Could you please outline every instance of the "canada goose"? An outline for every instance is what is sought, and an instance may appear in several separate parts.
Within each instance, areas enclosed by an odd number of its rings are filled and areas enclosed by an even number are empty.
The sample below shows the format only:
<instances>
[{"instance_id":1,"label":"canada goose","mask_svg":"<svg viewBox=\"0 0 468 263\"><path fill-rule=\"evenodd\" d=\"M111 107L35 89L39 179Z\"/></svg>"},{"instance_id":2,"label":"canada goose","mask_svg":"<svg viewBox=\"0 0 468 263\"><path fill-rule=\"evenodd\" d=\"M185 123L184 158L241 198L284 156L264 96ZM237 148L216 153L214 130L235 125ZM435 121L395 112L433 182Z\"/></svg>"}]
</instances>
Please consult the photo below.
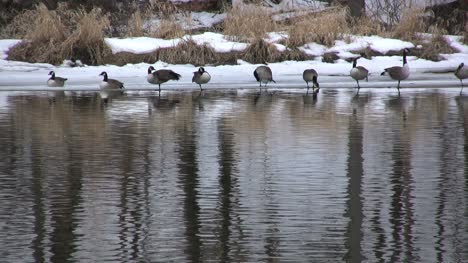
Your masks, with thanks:
<instances>
[{"instance_id":1,"label":"canada goose","mask_svg":"<svg viewBox=\"0 0 468 263\"><path fill-rule=\"evenodd\" d=\"M147 81L152 84L158 84L159 90L160 93L161 89L161 84L166 82L170 80L179 80L181 76L180 74L173 72L175 71L164 69L156 70L156 72L154 66L150 66L148 69Z\"/></svg>"},{"instance_id":2,"label":"canada goose","mask_svg":"<svg viewBox=\"0 0 468 263\"><path fill-rule=\"evenodd\" d=\"M314 69L305 69L303 73L303 78L307 85L307 95L309 90L309 86L308 82L311 81L313 82L313 93L315 93L315 87L317 87L317 94L319 90L319 83L317 82L318 74L316 70Z\"/></svg>"},{"instance_id":3,"label":"canada goose","mask_svg":"<svg viewBox=\"0 0 468 263\"><path fill-rule=\"evenodd\" d=\"M192 82L194 82L198 84L200 88L200 90L203 90L201 84L205 84L209 82L211 78L210 74L202 67L200 67L198 71L193 72L194 76L193 74Z\"/></svg>"},{"instance_id":4,"label":"canada goose","mask_svg":"<svg viewBox=\"0 0 468 263\"><path fill-rule=\"evenodd\" d=\"M103 80L100 84L100 88L103 89L122 89L124 88L123 83L117 80L108 78L108 74L104 71L99 74L101 76L103 76Z\"/></svg>"},{"instance_id":5,"label":"canada goose","mask_svg":"<svg viewBox=\"0 0 468 263\"><path fill-rule=\"evenodd\" d=\"M102 100L105 104L107 104L110 98L116 97L122 95L123 93L122 89L124 88L123 83L117 80L113 79L109 79L107 74L106 72L102 72L98 75L103 76L103 80L100 84L100 89L99 94Z\"/></svg>"},{"instance_id":6,"label":"canada goose","mask_svg":"<svg viewBox=\"0 0 468 263\"><path fill-rule=\"evenodd\" d=\"M360 89L359 80L367 79L365 80L368 81L368 71L365 67L361 66L357 66L357 60L361 57L357 57L353 59L353 67L350 71L350 76L355 80L356 80L358 86L358 90L357 92L358 94Z\"/></svg>"},{"instance_id":7,"label":"canada goose","mask_svg":"<svg viewBox=\"0 0 468 263\"><path fill-rule=\"evenodd\" d=\"M385 69L381 74L381 75L385 75L385 73L388 73L391 78L395 80L398 80L398 84L397 88L398 90L398 94L400 94L400 81L403 80L407 79L409 77L410 73L409 67L407 61L407 53L410 53L409 49L405 48L403 51L403 66L396 66L388 68Z\"/></svg>"},{"instance_id":8,"label":"canada goose","mask_svg":"<svg viewBox=\"0 0 468 263\"><path fill-rule=\"evenodd\" d=\"M460 94L462 94L463 87L463 79L464 79L468 78L468 66L465 66L464 63L461 63L458 67L454 74L459 79L461 83L461 87Z\"/></svg>"},{"instance_id":9,"label":"canada goose","mask_svg":"<svg viewBox=\"0 0 468 263\"><path fill-rule=\"evenodd\" d=\"M259 83L260 81L260 87L262 87L262 82L265 83L265 88L267 84L267 83L271 81L275 83L277 83L273 80L272 76L272 72L271 69L267 66L260 66L256 68L254 72L254 76Z\"/></svg>"},{"instance_id":10,"label":"canada goose","mask_svg":"<svg viewBox=\"0 0 468 263\"><path fill-rule=\"evenodd\" d=\"M50 87L63 87L67 78L57 77L56 78L55 73L54 71L50 71L48 75L52 76L48 79L47 84Z\"/></svg>"}]
</instances>

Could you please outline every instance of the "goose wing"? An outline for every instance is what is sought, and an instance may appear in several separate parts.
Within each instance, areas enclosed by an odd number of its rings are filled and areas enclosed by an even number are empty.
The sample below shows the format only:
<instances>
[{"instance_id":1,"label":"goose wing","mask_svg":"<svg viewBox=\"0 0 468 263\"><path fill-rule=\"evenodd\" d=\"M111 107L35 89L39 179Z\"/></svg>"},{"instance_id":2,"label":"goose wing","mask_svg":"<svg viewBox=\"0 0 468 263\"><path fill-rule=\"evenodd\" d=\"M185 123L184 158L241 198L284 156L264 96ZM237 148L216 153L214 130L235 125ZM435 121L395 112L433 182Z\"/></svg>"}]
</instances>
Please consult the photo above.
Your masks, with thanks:
<instances>
[{"instance_id":1,"label":"goose wing","mask_svg":"<svg viewBox=\"0 0 468 263\"><path fill-rule=\"evenodd\" d=\"M121 82L117 80L113 79L108 79L108 81L107 81L111 88L117 88L121 89L124 88L124 84Z\"/></svg>"},{"instance_id":2,"label":"goose wing","mask_svg":"<svg viewBox=\"0 0 468 263\"><path fill-rule=\"evenodd\" d=\"M163 69L153 72L153 74L157 79L166 81L169 80L179 80L181 76L181 75L171 70Z\"/></svg>"}]
</instances>

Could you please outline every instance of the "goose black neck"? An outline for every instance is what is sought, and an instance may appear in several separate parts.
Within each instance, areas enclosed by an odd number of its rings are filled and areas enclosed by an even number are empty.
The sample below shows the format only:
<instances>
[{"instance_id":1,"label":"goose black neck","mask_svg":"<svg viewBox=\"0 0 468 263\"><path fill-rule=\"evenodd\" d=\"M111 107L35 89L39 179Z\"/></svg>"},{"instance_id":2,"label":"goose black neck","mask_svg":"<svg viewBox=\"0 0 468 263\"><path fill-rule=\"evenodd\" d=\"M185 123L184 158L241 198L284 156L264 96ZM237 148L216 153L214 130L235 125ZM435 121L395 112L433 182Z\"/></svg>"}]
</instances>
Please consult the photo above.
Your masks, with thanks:
<instances>
[{"instance_id":1,"label":"goose black neck","mask_svg":"<svg viewBox=\"0 0 468 263\"><path fill-rule=\"evenodd\" d=\"M357 59L354 59L353 62L353 68L355 68L357 64Z\"/></svg>"},{"instance_id":2,"label":"goose black neck","mask_svg":"<svg viewBox=\"0 0 468 263\"><path fill-rule=\"evenodd\" d=\"M148 68L148 74L151 74L152 72L151 68Z\"/></svg>"},{"instance_id":3,"label":"goose black neck","mask_svg":"<svg viewBox=\"0 0 468 263\"><path fill-rule=\"evenodd\" d=\"M103 77L103 81L106 82L108 81L108 77L107 74L104 74Z\"/></svg>"},{"instance_id":4,"label":"goose black neck","mask_svg":"<svg viewBox=\"0 0 468 263\"><path fill-rule=\"evenodd\" d=\"M407 64L407 58L406 49L403 53L403 65Z\"/></svg>"},{"instance_id":5,"label":"goose black neck","mask_svg":"<svg viewBox=\"0 0 468 263\"><path fill-rule=\"evenodd\" d=\"M55 73L52 73L50 78L51 80L55 80Z\"/></svg>"}]
</instances>

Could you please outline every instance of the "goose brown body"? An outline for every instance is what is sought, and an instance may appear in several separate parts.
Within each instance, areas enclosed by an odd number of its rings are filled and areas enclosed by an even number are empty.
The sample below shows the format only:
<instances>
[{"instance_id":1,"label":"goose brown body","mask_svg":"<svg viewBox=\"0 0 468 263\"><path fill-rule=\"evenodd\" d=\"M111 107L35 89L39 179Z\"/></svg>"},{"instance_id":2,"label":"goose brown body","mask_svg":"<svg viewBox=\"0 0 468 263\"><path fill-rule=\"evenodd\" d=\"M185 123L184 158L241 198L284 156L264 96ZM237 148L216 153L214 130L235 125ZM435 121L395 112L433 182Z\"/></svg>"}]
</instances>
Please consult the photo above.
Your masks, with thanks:
<instances>
[{"instance_id":1,"label":"goose brown body","mask_svg":"<svg viewBox=\"0 0 468 263\"><path fill-rule=\"evenodd\" d=\"M50 71L48 75L52 76L48 79L47 84L50 87L63 87L65 83L67 80L67 78L64 78L55 76L55 72L54 71Z\"/></svg>"},{"instance_id":2,"label":"goose brown body","mask_svg":"<svg viewBox=\"0 0 468 263\"><path fill-rule=\"evenodd\" d=\"M268 82L272 82L276 83L273 79L271 69L267 66L258 66L254 71L254 76L256 80L260 83L260 87L262 87L262 83L265 83L265 88Z\"/></svg>"},{"instance_id":3,"label":"goose brown body","mask_svg":"<svg viewBox=\"0 0 468 263\"><path fill-rule=\"evenodd\" d=\"M391 78L398 81L397 90L398 88L398 92L400 95L400 82L408 78L410 74L410 70L407 61L407 53L409 53L409 49L405 48L403 51L403 66L392 66L394 67L385 68L383 73L382 71L381 75L383 75L388 74Z\"/></svg>"},{"instance_id":4,"label":"goose brown body","mask_svg":"<svg viewBox=\"0 0 468 263\"><path fill-rule=\"evenodd\" d=\"M317 88L317 93L319 89L318 76L318 74L316 70L314 69L305 69L303 73L303 78L307 85L307 94L308 92L310 87L309 86L309 82L312 82L313 84L312 89L313 87L313 92L315 92L315 88Z\"/></svg>"},{"instance_id":5,"label":"goose brown body","mask_svg":"<svg viewBox=\"0 0 468 263\"><path fill-rule=\"evenodd\" d=\"M365 67L361 66L357 66L357 60L361 57L358 57L353 59L353 67L350 71L350 76L355 80L356 80L358 87L358 93L360 89L359 79L360 80L366 79L366 81L368 80L368 76L369 72L368 71Z\"/></svg>"},{"instance_id":6,"label":"goose brown body","mask_svg":"<svg viewBox=\"0 0 468 263\"><path fill-rule=\"evenodd\" d=\"M203 90L201 84L205 84L209 82L211 79L211 77L209 73L202 67L200 67L198 71L193 72L192 82L194 82L198 84L201 90Z\"/></svg>"},{"instance_id":7,"label":"goose brown body","mask_svg":"<svg viewBox=\"0 0 468 263\"><path fill-rule=\"evenodd\" d=\"M460 94L462 93L464 85L463 84L463 79L464 79L468 78L468 66L463 63L461 63L456 70L454 74L459 79L461 83L461 87Z\"/></svg>"},{"instance_id":8,"label":"goose brown body","mask_svg":"<svg viewBox=\"0 0 468 263\"><path fill-rule=\"evenodd\" d=\"M154 66L150 66L148 69L147 81L152 84L157 84L159 88L159 92L161 89L161 84L166 82L170 80L179 80L181 76L181 75L171 70L165 69L155 70Z\"/></svg>"}]
</instances>

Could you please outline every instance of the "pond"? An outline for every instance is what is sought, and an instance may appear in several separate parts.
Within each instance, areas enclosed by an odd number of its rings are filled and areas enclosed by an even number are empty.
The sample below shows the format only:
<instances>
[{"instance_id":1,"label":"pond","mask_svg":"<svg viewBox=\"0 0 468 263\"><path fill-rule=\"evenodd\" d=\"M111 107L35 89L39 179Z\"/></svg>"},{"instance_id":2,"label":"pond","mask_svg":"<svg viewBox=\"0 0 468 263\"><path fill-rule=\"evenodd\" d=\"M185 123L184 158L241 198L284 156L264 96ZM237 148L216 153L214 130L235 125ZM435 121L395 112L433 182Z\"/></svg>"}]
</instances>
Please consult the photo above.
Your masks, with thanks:
<instances>
[{"instance_id":1,"label":"pond","mask_svg":"<svg viewBox=\"0 0 468 263\"><path fill-rule=\"evenodd\" d=\"M0 91L0 254L5 262L344 262L466 262L468 256L468 95L460 97L458 89L406 89L399 98L395 90L362 89L358 97L352 89L322 89L316 98L299 93L271 89L262 93L252 90L165 91L159 96L150 91L133 91L113 96L105 104L96 92Z\"/></svg>"}]
</instances>

